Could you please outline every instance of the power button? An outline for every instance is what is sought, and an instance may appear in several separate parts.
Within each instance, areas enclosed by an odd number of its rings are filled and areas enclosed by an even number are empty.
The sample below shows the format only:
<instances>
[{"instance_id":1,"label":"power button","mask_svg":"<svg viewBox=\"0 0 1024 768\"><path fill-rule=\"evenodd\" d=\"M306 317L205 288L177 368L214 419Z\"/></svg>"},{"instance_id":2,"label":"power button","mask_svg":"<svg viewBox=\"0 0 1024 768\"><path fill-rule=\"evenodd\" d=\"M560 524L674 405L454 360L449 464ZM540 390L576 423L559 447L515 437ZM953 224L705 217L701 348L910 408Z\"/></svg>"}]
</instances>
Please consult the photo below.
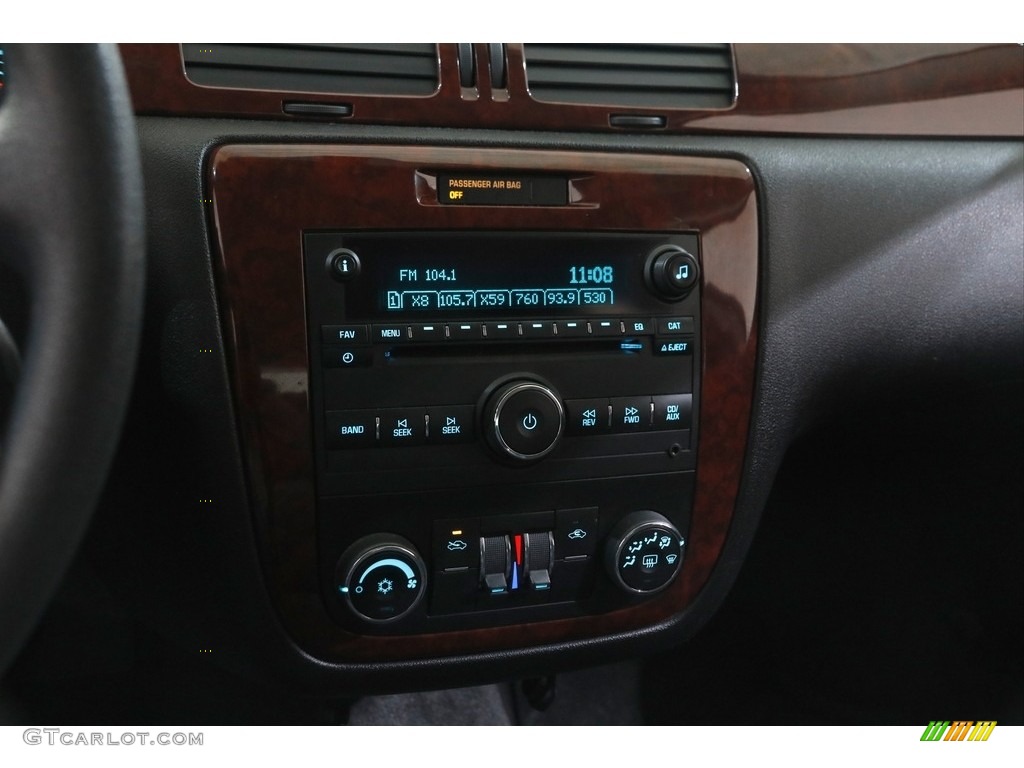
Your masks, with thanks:
<instances>
[{"instance_id":1,"label":"power button","mask_svg":"<svg viewBox=\"0 0 1024 768\"><path fill-rule=\"evenodd\" d=\"M505 385L492 396L485 413L489 442L501 455L519 460L533 460L541 458L554 448L563 430L564 416L560 398L550 388L534 382L520 381Z\"/></svg>"}]
</instances>

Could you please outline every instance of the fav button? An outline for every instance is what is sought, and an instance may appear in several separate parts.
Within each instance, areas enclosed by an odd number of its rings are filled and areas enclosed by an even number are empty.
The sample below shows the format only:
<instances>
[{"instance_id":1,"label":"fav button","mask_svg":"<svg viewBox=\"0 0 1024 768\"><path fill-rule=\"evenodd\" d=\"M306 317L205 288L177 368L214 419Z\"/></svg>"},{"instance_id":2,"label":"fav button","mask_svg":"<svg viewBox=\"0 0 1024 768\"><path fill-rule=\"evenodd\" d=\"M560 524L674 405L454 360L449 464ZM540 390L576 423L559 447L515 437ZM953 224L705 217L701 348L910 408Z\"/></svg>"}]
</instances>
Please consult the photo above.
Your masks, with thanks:
<instances>
[{"instance_id":1,"label":"fav button","mask_svg":"<svg viewBox=\"0 0 1024 768\"><path fill-rule=\"evenodd\" d=\"M326 344L345 344L350 346L366 344L368 340L367 325L321 325L322 341Z\"/></svg>"}]
</instances>

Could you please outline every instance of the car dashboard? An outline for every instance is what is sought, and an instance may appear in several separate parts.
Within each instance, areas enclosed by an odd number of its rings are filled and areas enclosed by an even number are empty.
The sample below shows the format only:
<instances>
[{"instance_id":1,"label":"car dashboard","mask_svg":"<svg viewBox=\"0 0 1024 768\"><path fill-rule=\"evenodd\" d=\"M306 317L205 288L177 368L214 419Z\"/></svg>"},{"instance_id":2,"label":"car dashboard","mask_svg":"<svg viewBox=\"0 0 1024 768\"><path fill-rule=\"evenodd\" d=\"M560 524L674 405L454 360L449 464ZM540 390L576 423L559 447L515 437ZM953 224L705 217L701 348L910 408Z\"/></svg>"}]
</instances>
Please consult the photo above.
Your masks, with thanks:
<instances>
[{"instance_id":1,"label":"car dashboard","mask_svg":"<svg viewBox=\"0 0 1024 768\"><path fill-rule=\"evenodd\" d=\"M828 524L842 506L815 479L785 471L808 438L849 473L908 438L896 416L911 402L933 403L919 419L945 436L940 455L968 455L979 439L963 423L989 414L987 395L1018 422L1020 401L1004 394L1024 380L1024 211L1024 59L1020 45L560 45L455 44L419 45L120 45L139 137L145 186L148 270L138 367L119 450L87 538L57 599L13 674L23 690L36 680L32 657L82 600L99 598L95 644L127 627L228 678L328 699L528 678L654 654L668 660L714 635L749 577L774 598L794 581L804 558L880 545L870 523L833 551L812 540L760 572L758 551L744 564L781 487L819 489L805 529ZM829 441L837 422L859 429L846 446ZM991 551L999 561L1021 534L1017 525ZM98 668L123 669L105 653L82 651ZM968 557L949 574L974 573L980 561ZM964 503L978 493L967 480L955 493ZM981 519L1008 515L1000 500ZM1020 454L1011 433L999 446Z\"/></svg>"}]
</instances>

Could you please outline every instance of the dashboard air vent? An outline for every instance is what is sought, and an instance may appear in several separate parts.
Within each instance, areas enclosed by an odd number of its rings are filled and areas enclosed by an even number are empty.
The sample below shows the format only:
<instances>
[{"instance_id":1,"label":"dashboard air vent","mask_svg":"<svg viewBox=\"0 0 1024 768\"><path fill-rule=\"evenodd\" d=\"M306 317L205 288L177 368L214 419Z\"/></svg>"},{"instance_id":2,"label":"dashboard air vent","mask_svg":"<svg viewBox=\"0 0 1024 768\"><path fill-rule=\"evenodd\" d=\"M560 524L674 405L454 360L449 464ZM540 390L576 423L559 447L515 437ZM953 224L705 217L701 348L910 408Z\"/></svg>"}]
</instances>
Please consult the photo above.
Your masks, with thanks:
<instances>
[{"instance_id":1,"label":"dashboard air vent","mask_svg":"<svg viewBox=\"0 0 1024 768\"><path fill-rule=\"evenodd\" d=\"M526 44L524 48L528 86L532 95L537 101L664 109L710 109L731 107L734 103L736 86L731 47L727 44L688 44L666 45L626 44Z\"/></svg>"},{"instance_id":2,"label":"dashboard air vent","mask_svg":"<svg viewBox=\"0 0 1024 768\"><path fill-rule=\"evenodd\" d=\"M186 76L197 85L230 88L344 94L368 94L392 96L428 96L436 91L439 81L437 48L434 44L370 44L256 45L208 44L182 44Z\"/></svg>"}]
</instances>

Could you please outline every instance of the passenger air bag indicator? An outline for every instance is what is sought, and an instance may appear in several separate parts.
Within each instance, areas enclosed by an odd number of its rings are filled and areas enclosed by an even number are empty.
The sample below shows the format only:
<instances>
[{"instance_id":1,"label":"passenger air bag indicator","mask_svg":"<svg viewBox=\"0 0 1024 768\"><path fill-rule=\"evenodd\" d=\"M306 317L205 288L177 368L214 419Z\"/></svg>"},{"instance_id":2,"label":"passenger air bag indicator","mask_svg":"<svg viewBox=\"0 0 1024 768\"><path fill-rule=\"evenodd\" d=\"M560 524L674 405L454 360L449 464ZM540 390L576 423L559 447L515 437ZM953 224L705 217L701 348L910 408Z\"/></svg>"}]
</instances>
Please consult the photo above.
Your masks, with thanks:
<instances>
[{"instance_id":1,"label":"passenger air bag indicator","mask_svg":"<svg viewBox=\"0 0 1024 768\"><path fill-rule=\"evenodd\" d=\"M524 175L516 172L481 175L476 173L466 174L444 172L437 175L437 193L439 202L444 205L497 205L520 206L563 206L568 204L568 180L563 177Z\"/></svg>"}]
</instances>

